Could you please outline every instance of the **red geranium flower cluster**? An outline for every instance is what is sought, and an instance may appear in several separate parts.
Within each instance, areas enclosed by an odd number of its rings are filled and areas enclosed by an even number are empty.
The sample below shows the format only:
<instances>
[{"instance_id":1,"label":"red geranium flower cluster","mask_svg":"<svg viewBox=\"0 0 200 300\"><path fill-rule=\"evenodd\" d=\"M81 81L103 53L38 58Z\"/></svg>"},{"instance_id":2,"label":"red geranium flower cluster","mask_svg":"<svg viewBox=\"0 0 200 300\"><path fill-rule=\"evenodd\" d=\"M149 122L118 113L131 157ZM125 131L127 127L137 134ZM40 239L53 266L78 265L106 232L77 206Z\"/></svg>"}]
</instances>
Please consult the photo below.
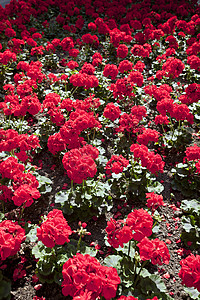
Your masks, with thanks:
<instances>
[{"instance_id":1,"label":"red geranium flower cluster","mask_svg":"<svg viewBox=\"0 0 200 300\"><path fill-rule=\"evenodd\" d=\"M109 31L110 37L110 43L112 43L114 47L118 47L120 43L120 41L127 42L125 43L130 43L132 39L133 39L131 35L127 34L125 33L127 32L122 31L117 28L113 28L115 29Z\"/></svg>"},{"instance_id":2,"label":"red geranium flower cluster","mask_svg":"<svg viewBox=\"0 0 200 300\"><path fill-rule=\"evenodd\" d=\"M88 89L96 87L98 87L99 83L98 78L94 75L89 75L85 73L80 73L79 71L79 73L71 75L70 79L69 79L71 84L76 87L83 87L84 89Z\"/></svg>"},{"instance_id":3,"label":"red geranium flower cluster","mask_svg":"<svg viewBox=\"0 0 200 300\"><path fill-rule=\"evenodd\" d=\"M58 132L53 135L49 136L47 144L49 151L54 155L58 154L57 153L66 149L66 144L64 140L62 138L60 132Z\"/></svg>"},{"instance_id":4,"label":"red geranium flower cluster","mask_svg":"<svg viewBox=\"0 0 200 300\"><path fill-rule=\"evenodd\" d=\"M12 198L13 201L16 206L26 205L24 206L27 207L28 207L34 202L33 199L37 199L41 196L38 190L27 184L22 184L19 188L15 190L14 195Z\"/></svg>"},{"instance_id":5,"label":"red geranium flower cluster","mask_svg":"<svg viewBox=\"0 0 200 300\"><path fill-rule=\"evenodd\" d=\"M88 33L89 34L86 34L82 35L82 37L83 43L92 45L93 46L97 47L99 45L99 41L97 36L96 35L92 35Z\"/></svg>"},{"instance_id":6,"label":"red geranium flower cluster","mask_svg":"<svg viewBox=\"0 0 200 300\"><path fill-rule=\"evenodd\" d=\"M58 245L62 245L69 242L69 237L72 233L72 231L66 220L63 215L62 211L57 209L53 209L47 216L47 218L37 230L37 236L40 241L47 247L52 248L57 244Z\"/></svg>"},{"instance_id":7,"label":"red geranium flower cluster","mask_svg":"<svg viewBox=\"0 0 200 300\"><path fill-rule=\"evenodd\" d=\"M61 127L60 132L62 138L65 144L68 144L68 148L71 149L80 147L81 143L85 140L84 139L79 137L79 136L84 130L88 129L97 128L101 128L101 124L96 119L93 112L87 112L81 109L77 108L75 111L70 114L70 116L69 120L65 122L65 124ZM90 100L87 100L89 101L85 103L86 104L88 108L92 105ZM80 104L80 102L76 102L77 106ZM84 103L81 102L82 105Z\"/></svg>"},{"instance_id":8,"label":"red geranium flower cluster","mask_svg":"<svg viewBox=\"0 0 200 300\"><path fill-rule=\"evenodd\" d=\"M92 57L92 64L94 67L97 66L101 65L102 63L103 58L102 57L100 53L98 52L96 52Z\"/></svg>"},{"instance_id":9,"label":"red geranium flower cluster","mask_svg":"<svg viewBox=\"0 0 200 300\"><path fill-rule=\"evenodd\" d=\"M144 106L138 105L134 105L131 109L131 114L134 115L140 122L146 115L146 108Z\"/></svg>"},{"instance_id":10,"label":"red geranium flower cluster","mask_svg":"<svg viewBox=\"0 0 200 300\"><path fill-rule=\"evenodd\" d=\"M111 218L107 223L106 231L108 239L108 242L112 247L117 248L120 246L123 247L125 243L127 243L133 238L133 234L132 231L129 226L126 225L124 220L117 220L117 221Z\"/></svg>"},{"instance_id":11,"label":"red geranium flower cluster","mask_svg":"<svg viewBox=\"0 0 200 300\"><path fill-rule=\"evenodd\" d=\"M9 220L5 220L5 221L0 222L0 254L1 260L5 260L7 257L15 255L19 250L22 242L26 239L25 231L17 222L13 222Z\"/></svg>"},{"instance_id":12,"label":"red geranium flower cluster","mask_svg":"<svg viewBox=\"0 0 200 300\"><path fill-rule=\"evenodd\" d=\"M131 53L135 56L140 56L144 58L145 57L149 57L149 52L147 48L145 49L143 44L143 46L141 45L135 44L131 49Z\"/></svg>"},{"instance_id":13,"label":"red geranium flower cluster","mask_svg":"<svg viewBox=\"0 0 200 300\"><path fill-rule=\"evenodd\" d=\"M135 83L140 87L142 86L144 81L143 80L143 74L142 76L141 72L137 71L133 71L131 72L130 72L128 77L127 79L128 83L129 81L131 85L134 85Z\"/></svg>"},{"instance_id":14,"label":"red geranium flower cluster","mask_svg":"<svg viewBox=\"0 0 200 300\"><path fill-rule=\"evenodd\" d=\"M125 243L129 243L128 242L133 239L137 241L141 241L144 237L149 237L152 233L153 220L151 215L146 211L143 209L137 209L139 210L135 210L128 215L126 220L117 220L111 219L111 220L107 222L107 225L106 230L109 244L115 248L118 248L119 246L123 247Z\"/></svg>"},{"instance_id":15,"label":"red geranium flower cluster","mask_svg":"<svg viewBox=\"0 0 200 300\"><path fill-rule=\"evenodd\" d=\"M163 196L162 195L158 195L153 192L149 193L146 193L147 203L147 207L152 209L152 213L159 207L164 205L163 198Z\"/></svg>"},{"instance_id":16,"label":"red geranium flower cluster","mask_svg":"<svg viewBox=\"0 0 200 300\"><path fill-rule=\"evenodd\" d=\"M198 102L200 98L200 84L194 83L190 84L189 84L187 88L185 90L185 94L182 94L179 98L179 100L184 104L188 104L186 105L196 102Z\"/></svg>"},{"instance_id":17,"label":"red geranium flower cluster","mask_svg":"<svg viewBox=\"0 0 200 300\"><path fill-rule=\"evenodd\" d=\"M136 210L136 208L133 212L129 213L126 220L126 224L132 229L130 230L134 230L133 239L137 241L141 241L144 237L149 237L152 233L153 220L151 215L145 210L144 209L140 209Z\"/></svg>"},{"instance_id":18,"label":"red geranium flower cluster","mask_svg":"<svg viewBox=\"0 0 200 300\"><path fill-rule=\"evenodd\" d=\"M51 119L51 121L57 125L57 126L61 126L65 123L65 119L62 113L61 109L62 105L60 105L61 99L60 95L59 95L56 93L50 93L46 95L44 100L43 103L42 111L45 109L47 109L47 113L50 115Z\"/></svg>"},{"instance_id":19,"label":"red geranium flower cluster","mask_svg":"<svg viewBox=\"0 0 200 300\"><path fill-rule=\"evenodd\" d=\"M125 58L128 54L128 47L124 44L120 44L117 49L117 56L121 58Z\"/></svg>"},{"instance_id":20,"label":"red geranium flower cluster","mask_svg":"<svg viewBox=\"0 0 200 300\"><path fill-rule=\"evenodd\" d=\"M190 110L186 104L180 104L174 103L173 106L173 110L171 114L171 117L175 118L178 122L179 121L187 120L188 123L193 124L194 117L192 113L190 113Z\"/></svg>"},{"instance_id":21,"label":"red geranium flower cluster","mask_svg":"<svg viewBox=\"0 0 200 300\"><path fill-rule=\"evenodd\" d=\"M200 159L200 147L197 146L197 144L194 144L194 146L187 147L185 153L186 153L186 157L188 161L196 160Z\"/></svg>"},{"instance_id":22,"label":"red geranium flower cluster","mask_svg":"<svg viewBox=\"0 0 200 300\"><path fill-rule=\"evenodd\" d=\"M182 280L182 284L184 284L188 287L193 287L197 289L200 293L200 255L193 256L195 255L191 254L189 256L184 259L180 261L181 268L178 275Z\"/></svg>"},{"instance_id":23,"label":"red geranium flower cluster","mask_svg":"<svg viewBox=\"0 0 200 300\"><path fill-rule=\"evenodd\" d=\"M17 60L17 58L16 54L7 49L8 50L3 51L5 52L0 52L0 63L3 65L7 65L7 64Z\"/></svg>"},{"instance_id":24,"label":"red geranium flower cluster","mask_svg":"<svg viewBox=\"0 0 200 300\"><path fill-rule=\"evenodd\" d=\"M15 153L18 158L22 161L24 162L26 161L28 157L26 151L30 151L31 149L35 149L40 146L38 137L35 135L28 136L27 134L18 134L18 132L12 129L5 130L1 129L0 130L0 152L4 151L11 152L12 150L16 150ZM19 153L18 151L19 148Z\"/></svg>"},{"instance_id":25,"label":"red geranium flower cluster","mask_svg":"<svg viewBox=\"0 0 200 300\"><path fill-rule=\"evenodd\" d=\"M126 72L127 72L133 69L133 63L131 61L127 60L124 60L120 62L118 68L119 72L123 73Z\"/></svg>"},{"instance_id":26,"label":"red geranium flower cluster","mask_svg":"<svg viewBox=\"0 0 200 300\"><path fill-rule=\"evenodd\" d=\"M85 145L84 147L77 149L73 149L66 153L65 154L62 161L64 167L67 171L67 173L68 177L76 183L80 184L89 177L93 178L95 175L97 171L96 165L94 161L98 156L99 152L96 148L90 145Z\"/></svg>"},{"instance_id":27,"label":"red geranium flower cluster","mask_svg":"<svg viewBox=\"0 0 200 300\"><path fill-rule=\"evenodd\" d=\"M120 78L122 79L118 79L115 84L113 82L110 86L109 88L112 92L113 90L113 97L115 98L119 97L119 100L123 100L126 97L133 97L136 95L133 92L133 87L130 83L127 78Z\"/></svg>"},{"instance_id":28,"label":"red geranium flower cluster","mask_svg":"<svg viewBox=\"0 0 200 300\"><path fill-rule=\"evenodd\" d=\"M107 162L105 169L106 169L106 174L111 175L111 173L119 174L120 173L123 171L124 167L127 167L129 163L129 160L125 159L122 155L112 155L111 159Z\"/></svg>"},{"instance_id":29,"label":"red geranium flower cluster","mask_svg":"<svg viewBox=\"0 0 200 300\"><path fill-rule=\"evenodd\" d=\"M174 79L180 75L183 71L185 67L184 63L181 60L174 57L169 57L163 65L162 68L163 71L165 71L167 77L171 77L169 78Z\"/></svg>"},{"instance_id":30,"label":"red geranium flower cluster","mask_svg":"<svg viewBox=\"0 0 200 300\"><path fill-rule=\"evenodd\" d=\"M79 298L82 299L89 299L94 300L101 296L108 300L116 296L117 287L120 283L120 279L115 268L103 266L99 263L97 259L87 254L83 255L79 253L72 257L63 265L63 269L62 274L63 274L62 291L63 295L66 296L70 295L75 299L83 295L85 298ZM86 298L85 294L88 296Z\"/></svg>"},{"instance_id":31,"label":"red geranium flower cluster","mask_svg":"<svg viewBox=\"0 0 200 300\"><path fill-rule=\"evenodd\" d=\"M137 142L141 144L148 145L148 143L153 141L154 143L157 142L158 142L159 136L159 132L153 129L147 128L148 129L143 129L143 132L137 136Z\"/></svg>"},{"instance_id":32,"label":"red geranium flower cluster","mask_svg":"<svg viewBox=\"0 0 200 300\"><path fill-rule=\"evenodd\" d=\"M104 69L103 74L105 77L109 77L110 76L112 80L114 80L118 74L118 69L116 65L112 64L108 64L106 65L105 65Z\"/></svg>"},{"instance_id":33,"label":"red geranium flower cluster","mask_svg":"<svg viewBox=\"0 0 200 300\"><path fill-rule=\"evenodd\" d=\"M158 124L163 125L161 124L168 125L169 124L169 120L167 116L159 115L157 115L154 120L155 124L158 125Z\"/></svg>"},{"instance_id":34,"label":"red geranium flower cluster","mask_svg":"<svg viewBox=\"0 0 200 300\"><path fill-rule=\"evenodd\" d=\"M26 173L23 173L25 169L23 165L18 163L17 159L13 157L9 157L4 161L0 163L0 172L2 176L2 178L7 178L12 180L12 188L14 191L14 195L13 193L12 200L13 200L15 205L20 206L23 204L26 207L30 206L33 202L33 199L37 199L40 197L40 193L37 189L39 185L39 184L35 177L30 172ZM1 190L7 194L7 189L5 190ZM6 196L5 194L5 198L7 198Z\"/></svg>"},{"instance_id":35,"label":"red geranium flower cluster","mask_svg":"<svg viewBox=\"0 0 200 300\"><path fill-rule=\"evenodd\" d=\"M132 144L130 148L130 150L132 153L133 151L134 159L140 159L141 161L142 167L146 167L152 174L156 174L159 172L163 173L163 170L165 163L159 154L154 154L154 152L149 152L148 148L144 145Z\"/></svg>"},{"instance_id":36,"label":"red geranium flower cluster","mask_svg":"<svg viewBox=\"0 0 200 300\"><path fill-rule=\"evenodd\" d=\"M120 116L121 112L120 108L117 106L112 102L111 102L107 104L104 110L103 115L105 117L112 121L116 120Z\"/></svg>"},{"instance_id":37,"label":"red geranium flower cluster","mask_svg":"<svg viewBox=\"0 0 200 300\"><path fill-rule=\"evenodd\" d=\"M132 114L129 114L125 113L121 115L119 121L120 126L117 128L116 129L117 132L123 132L125 131L134 133L139 131L140 129L138 125L139 123L139 119L135 115L131 113Z\"/></svg>"},{"instance_id":38,"label":"red geranium flower cluster","mask_svg":"<svg viewBox=\"0 0 200 300\"><path fill-rule=\"evenodd\" d=\"M165 264L169 264L170 256L169 251L165 243L157 238L153 240L150 240L146 237L144 237L137 246L138 246L140 254L140 257L142 261L151 260L151 263L155 265L157 264L160 265Z\"/></svg>"},{"instance_id":39,"label":"red geranium flower cluster","mask_svg":"<svg viewBox=\"0 0 200 300\"><path fill-rule=\"evenodd\" d=\"M188 56L187 61L187 62L190 66L191 69L195 69L196 71L200 71L200 59L199 57L195 55L190 55L192 56Z\"/></svg>"}]
</instances>

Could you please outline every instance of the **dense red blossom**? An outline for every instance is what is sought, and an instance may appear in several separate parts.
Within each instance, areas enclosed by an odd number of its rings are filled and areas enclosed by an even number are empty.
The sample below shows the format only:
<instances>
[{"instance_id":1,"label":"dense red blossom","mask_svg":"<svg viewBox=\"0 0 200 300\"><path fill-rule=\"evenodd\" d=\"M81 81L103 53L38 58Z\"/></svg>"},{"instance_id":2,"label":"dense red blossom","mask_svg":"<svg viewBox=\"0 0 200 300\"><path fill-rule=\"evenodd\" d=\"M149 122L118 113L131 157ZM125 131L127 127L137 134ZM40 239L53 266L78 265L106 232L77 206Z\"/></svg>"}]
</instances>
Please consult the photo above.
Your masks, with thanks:
<instances>
[{"instance_id":1,"label":"dense red blossom","mask_svg":"<svg viewBox=\"0 0 200 300\"><path fill-rule=\"evenodd\" d=\"M120 173L123 171L124 167L127 167L129 163L129 160L125 159L122 155L112 155L111 159L107 162L105 169L106 169L106 174L111 175L111 173L119 174Z\"/></svg>"},{"instance_id":2,"label":"dense red blossom","mask_svg":"<svg viewBox=\"0 0 200 300\"><path fill-rule=\"evenodd\" d=\"M165 264L169 264L170 256L169 251L165 243L157 238L153 240L150 240L146 237L144 237L137 246L138 246L140 255L140 257L142 261L151 260L151 263L155 265L157 264L160 265Z\"/></svg>"},{"instance_id":3,"label":"dense red blossom","mask_svg":"<svg viewBox=\"0 0 200 300\"><path fill-rule=\"evenodd\" d=\"M130 148L130 151L133 152L134 158L136 160L140 159L141 161L142 166L147 168L152 174L156 174L159 172L163 173L163 170L165 163L159 154L154 154L154 152L150 152L146 146L144 145L132 144Z\"/></svg>"},{"instance_id":4,"label":"dense red blossom","mask_svg":"<svg viewBox=\"0 0 200 300\"><path fill-rule=\"evenodd\" d=\"M188 161L196 160L200 159L200 147L198 146L196 145L198 144L194 144L194 146L187 147L185 153L186 153L186 157Z\"/></svg>"},{"instance_id":5,"label":"dense red blossom","mask_svg":"<svg viewBox=\"0 0 200 300\"><path fill-rule=\"evenodd\" d=\"M94 147L85 145L83 148L75 149L73 149L66 153L65 154L62 161L64 167L67 171L67 173L68 177L76 183L80 184L89 177L93 178L95 175L97 171L96 165L94 161L98 156L98 150Z\"/></svg>"},{"instance_id":6,"label":"dense red blossom","mask_svg":"<svg viewBox=\"0 0 200 300\"><path fill-rule=\"evenodd\" d=\"M188 287L192 287L197 288L197 289L200 293L200 257L199 255L193 256L195 255L191 254L189 256L184 259L180 261L181 268L178 275L182 280L182 284L186 285Z\"/></svg>"},{"instance_id":7,"label":"dense red blossom","mask_svg":"<svg viewBox=\"0 0 200 300\"><path fill-rule=\"evenodd\" d=\"M126 224L132 229L130 230L134 230L133 239L137 240L135 241L140 241L145 237L149 237L152 233L153 220L151 216L148 212L143 209L140 209L136 210L136 208L133 212L129 213L127 218L126 220Z\"/></svg>"},{"instance_id":8,"label":"dense red blossom","mask_svg":"<svg viewBox=\"0 0 200 300\"><path fill-rule=\"evenodd\" d=\"M68 260L63 266L63 272L62 270L63 277L62 288L62 292L65 297L69 295L75 298L85 293L89 295L88 299L95 300L99 296L103 296L107 300L115 297L118 285L120 283L120 279L115 268L103 266L98 262L96 258L92 257L88 254L84 255L78 253Z\"/></svg>"},{"instance_id":9,"label":"dense red blossom","mask_svg":"<svg viewBox=\"0 0 200 300\"><path fill-rule=\"evenodd\" d=\"M132 231L129 226L126 226L124 221L122 220L117 220L117 221L111 218L107 223L106 231L108 239L108 242L112 247L117 248L120 246L123 247L125 243L128 243L133 237L133 235Z\"/></svg>"},{"instance_id":10,"label":"dense red blossom","mask_svg":"<svg viewBox=\"0 0 200 300\"><path fill-rule=\"evenodd\" d=\"M162 70L166 72L166 76L171 78L174 79L180 75L183 71L185 67L184 63L179 59L172 57L171 57L166 60L167 61L163 64L162 69Z\"/></svg>"},{"instance_id":11,"label":"dense red blossom","mask_svg":"<svg viewBox=\"0 0 200 300\"><path fill-rule=\"evenodd\" d=\"M108 64L106 65L105 65L104 69L103 74L105 77L109 77L110 76L112 80L114 80L118 74L118 70L116 65L112 64Z\"/></svg>"},{"instance_id":12,"label":"dense red blossom","mask_svg":"<svg viewBox=\"0 0 200 300\"><path fill-rule=\"evenodd\" d=\"M118 68L119 72L123 73L129 71L133 69L133 63L131 61L127 60L124 60L120 62Z\"/></svg>"},{"instance_id":13,"label":"dense red blossom","mask_svg":"<svg viewBox=\"0 0 200 300\"><path fill-rule=\"evenodd\" d=\"M147 128L148 129L143 129L142 133L137 136L137 142L141 144L148 145L149 142L156 142L154 143L158 142L159 136L160 135L159 132L153 129Z\"/></svg>"},{"instance_id":14,"label":"dense red blossom","mask_svg":"<svg viewBox=\"0 0 200 300\"><path fill-rule=\"evenodd\" d=\"M151 208L152 212L153 212L159 207L164 205L163 198L163 196L162 195L158 195L153 192L149 193L146 193L147 205L148 208Z\"/></svg>"},{"instance_id":15,"label":"dense red blossom","mask_svg":"<svg viewBox=\"0 0 200 300\"><path fill-rule=\"evenodd\" d=\"M116 120L120 116L121 112L120 108L117 106L112 102L111 102L107 104L105 108L103 113L104 117L108 118L109 119L112 121Z\"/></svg>"},{"instance_id":16,"label":"dense red blossom","mask_svg":"<svg viewBox=\"0 0 200 300\"><path fill-rule=\"evenodd\" d=\"M53 248L56 244L58 245L62 245L69 242L69 237L72 233L72 231L66 220L63 215L62 211L57 209L53 209L47 216L46 220L45 220L39 228L37 228L37 236L40 241L47 247Z\"/></svg>"},{"instance_id":17,"label":"dense red blossom","mask_svg":"<svg viewBox=\"0 0 200 300\"><path fill-rule=\"evenodd\" d=\"M15 255L19 250L22 242L26 239L25 231L17 222L13 222L9 220L5 220L5 221L0 222L0 254L1 260L5 260L7 257Z\"/></svg>"},{"instance_id":18,"label":"dense red blossom","mask_svg":"<svg viewBox=\"0 0 200 300\"><path fill-rule=\"evenodd\" d=\"M34 199L38 199L41 196L39 192L36 188L34 188L27 184L22 184L19 188L15 190L14 195L12 198L13 201L16 206L20 206L22 205L25 207L29 207L34 201Z\"/></svg>"}]
</instances>

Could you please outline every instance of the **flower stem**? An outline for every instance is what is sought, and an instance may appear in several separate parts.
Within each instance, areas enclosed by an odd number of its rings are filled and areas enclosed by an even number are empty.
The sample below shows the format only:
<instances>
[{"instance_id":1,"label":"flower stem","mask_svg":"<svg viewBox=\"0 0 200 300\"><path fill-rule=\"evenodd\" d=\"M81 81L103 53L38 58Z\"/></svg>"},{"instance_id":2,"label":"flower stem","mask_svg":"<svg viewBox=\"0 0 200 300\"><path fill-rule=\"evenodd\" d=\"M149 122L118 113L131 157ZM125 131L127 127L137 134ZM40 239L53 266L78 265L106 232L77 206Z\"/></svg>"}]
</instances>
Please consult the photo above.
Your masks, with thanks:
<instances>
[{"instance_id":1,"label":"flower stem","mask_svg":"<svg viewBox=\"0 0 200 300\"><path fill-rule=\"evenodd\" d=\"M73 180L71 180L71 191L73 194Z\"/></svg>"}]
</instances>

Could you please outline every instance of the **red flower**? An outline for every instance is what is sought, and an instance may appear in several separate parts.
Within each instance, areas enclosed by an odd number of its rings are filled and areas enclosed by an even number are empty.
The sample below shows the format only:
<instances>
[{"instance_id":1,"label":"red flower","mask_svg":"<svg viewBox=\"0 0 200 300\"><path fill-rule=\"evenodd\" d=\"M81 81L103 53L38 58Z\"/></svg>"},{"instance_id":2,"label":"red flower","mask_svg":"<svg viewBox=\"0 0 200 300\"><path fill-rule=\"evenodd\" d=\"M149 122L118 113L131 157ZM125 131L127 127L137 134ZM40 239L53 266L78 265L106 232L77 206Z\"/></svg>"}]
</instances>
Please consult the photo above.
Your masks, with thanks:
<instances>
[{"instance_id":1,"label":"red flower","mask_svg":"<svg viewBox=\"0 0 200 300\"><path fill-rule=\"evenodd\" d=\"M133 69L133 63L127 60L124 60L120 62L118 68L119 72L123 73Z\"/></svg>"},{"instance_id":2,"label":"red flower","mask_svg":"<svg viewBox=\"0 0 200 300\"><path fill-rule=\"evenodd\" d=\"M55 134L51 136L48 138L48 142L47 145L50 152L54 155L58 154L56 153L62 151L66 149L66 144L64 140L62 138L60 134L61 133L55 133Z\"/></svg>"},{"instance_id":3,"label":"red flower","mask_svg":"<svg viewBox=\"0 0 200 300\"><path fill-rule=\"evenodd\" d=\"M128 52L128 47L124 44L120 44L117 49L117 56L121 58L125 58L127 56Z\"/></svg>"},{"instance_id":4,"label":"red flower","mask_svg":"<svg viewBox=\"0 0 200 300\"><path fill-rule=\"evenodd\" d=\"M138 246L141 260L145 261L146 260L151 260L151 263L155 265L155 264L162 265L163 263L168 264L169 264L170 256L169 251L165 243L157 238L153 240L150 240L146 237L144 237L137 246Z\"/></svg>"},{"instance_id":5,"label":"red flower","mask_svg":"<svg viewBox=\"0 0 200 300\"><path fill-rule=\"evenodd\" d=\"M107 300L115 297L118 284L120 283L120 279L115 268L103 266L98 262L96 258L92 257L88 254L84 255L77 253L74 257L69 259L63 266L63 272L62 270L63 277L62 288L62 292L65 297L69 295L73 297L73 299L87 299L85 298L77 298L88 293L89 299L94 300L100 296L102 296Z\"/></svg>"},{"instance_id":6,"label":"red flower","mask_svg":"<svg viewBox=\"0 0 200 300\"><path fill-rule=\"evenodd\" d=\"M94 177L97 171L96 165L94 161L98 156L98 150L94 147L90 146L90 147L86 145L82 148L77 149L73 149L66 153L65 154L62 161L65 169L67 170L67 173L68 177L76 183L80 184L89 177Z\"/></svg>"},{"instance_id":7,"label":"red flower","mask_svg":"<svg viewBox=\"0 0 200 300\"><path fill-rule=\"evenodd\" d=\"M107 104L105 108L103 113L104 117L105 117L111 120L112 121L117 120L115 119L119 118L121 111L118 106L114 106L116 105L112 102L111 102Z\"/></svg>"},{"instance_id":8,"label":"red flower","mask_svg":"<svg viewBox=\"0 0 200 300\"><path fill-rule=\"evenodd\" d=\"M151 236L152 232L153 220L151 216L148 212L143 209L139 209L137 210L132 211L134 212L129 213L127 218L126 220L126 224L132 229L130 230L134 230L133 239L137 240L135 241L140 241L145 237Z\"/></svg>"},{"instance_id":9,"label":"red flower","mask_svg":"<svg viewBox=\"0 0 200 300\"><path fill-rule=\"evenodd\" d=\"M160 206L163 206L164 204L163 200L163 196L162 195L158 195L153 192L151 193L146 193L147 203L147 207L152 209L152 213L153 212Z\"/></svg>"},{"instance_id":10,"label":"red flower","mask_svg":"<svg viewBox=\"0 0 200 300\"><path fill-rule=\"evenodd\" d=\"M72 233L72 231L61 211L57 209L52 210L47 216L47 218L37 230L37 235L38 239L42 241L43 244L47 247L54 248L55 244L62 245L66 242L68 243L69 241L69 237Z\"/></svg>"},{"instance_id":11,"label":"red flower","mask_svg":"<svg viewBox=\"0 0 200 300\"><path fill-rule=\"evenodd\" d=\"M197 289L200 293L200 257L199 255L193 256L195 255L191 254L189 256L184 259L180 261L181 269L178 274L179 276L182 280L182 284L184 284L188 287L192 287L197 288Z\"/></svg>"},{"instance_id":12,"label":"red flower","mask_svg":"<svg viewBox=\"0 0 200 300\"><path fill-rule=\"evenodd\" d=\"M24 184L19 187L19 188L15 190L14 195L12 198L13 201L16 206L26 205L24 206L27 207L28 207L34 202L33 199L37 199L41 196L39 192L36 188L34 188L27 184Z\"/></svg>"},{"instance_id":13,"label":"red flower","mask_svg":"<svg viewBox=\"0 0 200 300\"><path fill-rule=\"evenodd\" d=\"M105 168L106 170L106 174L111 175L111 171L112 172L116 174L118 174L122 172L125 166L126 167L127 167L129 163L129 161L125 159L122 155L113 155L109 161L107 163Z\"/></svg>"},{"instance_id":14,"label":"red flower","mask_svg":"<svg viewBox=\"0 0 200 300\"><path fill-rule=\"evenodd\" d=\"M132 85L136 83L140 88L143 84L143 75L138 71L132 71L131 73L130 71L127 81L130 82L131 86Z\"/></svg>"},{"instance_id":15,"label":"red flower","mask_svg":"<svg viewBox=\"0 0 200 300\"><path fill-rule=\"evenodd\" d=\"M118 74L118 70L116 65L112 64L108 64L106 65L105 65L104 69L103 74L105 77L109 77L110 76L112 80L114 80Z\"/></svg>"},{"instance_id":16,"label":"red flower","mask_svg":"<svg viewBox=\"0 0 200 300\"><path fill-rule=\"evenodd\" d=\"M188 161L190 161L200 159L200 147L197 146L197 144L194 144L194 146L187 147L185 153L186 153L186 157Z\"/></svg>"},{"instance_id":17,"label":"red flower","mask_svg":"<svg viewBox=\"0 0 200 300\"><path fill-rule=\"evenodd\" d=\"M137 136L137 142L141 144L148 145L148 143L153 141L154 142L158 142L159 136L159 132L158 132L155 130L147 128L148 129L144 129L142 133Z\"/></svg>"},{"instance_id":18,"label":"red flower","mask_svg":"<svg viewBox=\"0 0 200 300\"><path fill-rule=\"evenodd\" d=\"M7 257L15 255L19 250L22 242L26 239L25 232L25 230L15 222L15 223L9 220L5 220L0 223L0 256L2 260L5 260Z\"/></svg>"},{"instance_id":19,"label":"red flower","mask_svg":"<svg viewBox=\"0 0 200 300\"><path fill-rule=\"evenodd\" d=\"M111 218L110 221L107 222L106 232L107 232L108 239L108 243L115 248L118 248L119 246L123 247L124 245L122 244L128 243L133 237L132 231L129 226L127 226L125 225L123 220L117 220L117 221Z\"/></svg>"},{"instance_id":20,"label":"red flower","mask_svg":"<svg viewBox=\"0 0 200 300\"><path fill-rule=\"evenodd\" d=\"M171 78L174 79L180 75L183 71L185 67L185 66L182 62L182 61L174 57L169 57L166 62L163 64L162 69L162 70L166 72L166 76Z\"/></svg>"}]
</instances>

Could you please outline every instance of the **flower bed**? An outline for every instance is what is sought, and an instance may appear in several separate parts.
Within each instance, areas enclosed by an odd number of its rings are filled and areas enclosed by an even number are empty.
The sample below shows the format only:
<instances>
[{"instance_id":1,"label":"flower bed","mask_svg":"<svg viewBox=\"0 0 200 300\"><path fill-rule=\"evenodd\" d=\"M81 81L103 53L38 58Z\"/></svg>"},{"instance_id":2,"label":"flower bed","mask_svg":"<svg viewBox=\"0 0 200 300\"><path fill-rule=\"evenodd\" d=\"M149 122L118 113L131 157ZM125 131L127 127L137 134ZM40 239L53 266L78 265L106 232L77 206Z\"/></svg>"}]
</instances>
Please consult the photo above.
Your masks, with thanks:
<instances>
[{"instance_id":1,"label":"flower bed","mask_svg":"<svg viewBox=\"0 0 200 300\"><path fill-rule=\"evenodd\" d=\"M200 211L199 196L200 153L199 132L200 108L200 8L196 0L171 2L153 1L87 1L75 0L70 2L58 0L18 1L11 0L4 10L0 5L0 30L2 38L0 42L0 198L2 206L0 217L0 299L64 299L103 300L196 299L200 297L199 221Z\"/></svg>"}]
</instances>

